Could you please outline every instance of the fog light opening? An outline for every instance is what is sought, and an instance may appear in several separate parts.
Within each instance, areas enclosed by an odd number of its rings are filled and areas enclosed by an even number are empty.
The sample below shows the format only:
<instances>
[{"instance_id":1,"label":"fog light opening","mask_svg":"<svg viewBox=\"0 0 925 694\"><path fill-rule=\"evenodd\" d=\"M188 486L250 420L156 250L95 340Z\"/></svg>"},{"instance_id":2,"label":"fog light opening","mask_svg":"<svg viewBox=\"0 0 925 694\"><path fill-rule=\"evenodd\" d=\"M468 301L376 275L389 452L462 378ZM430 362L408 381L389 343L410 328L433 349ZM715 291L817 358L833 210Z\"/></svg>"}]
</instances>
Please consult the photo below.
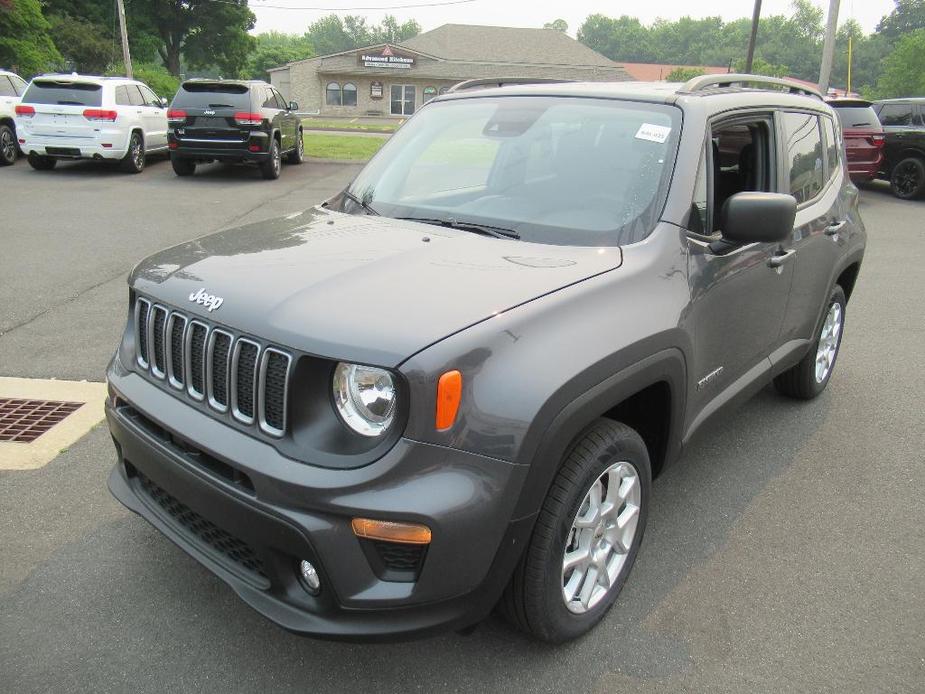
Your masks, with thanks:
<instances>
[{"instance_id":1,"label":"fog light opening","mask_svg":"<svg viewBox=\"0 0 925 694\"><path fill-rule=\"evenodd\" d=\"M303 586L312 596L320 594L320 578L315 568L312 563L306 560L302 560L299 565L299 575Z\"/></svg>"}]
</instances>

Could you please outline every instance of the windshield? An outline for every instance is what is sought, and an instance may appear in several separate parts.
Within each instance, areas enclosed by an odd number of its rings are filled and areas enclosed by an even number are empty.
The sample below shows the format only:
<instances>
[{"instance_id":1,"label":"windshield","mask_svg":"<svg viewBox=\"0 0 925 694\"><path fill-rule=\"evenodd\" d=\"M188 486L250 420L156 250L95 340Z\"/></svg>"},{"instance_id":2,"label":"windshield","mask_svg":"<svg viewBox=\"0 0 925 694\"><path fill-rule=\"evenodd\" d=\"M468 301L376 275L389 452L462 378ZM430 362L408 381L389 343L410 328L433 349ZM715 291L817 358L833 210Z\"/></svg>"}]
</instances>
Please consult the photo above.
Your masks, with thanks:
<instances>
[{"instance_id":1,"label":"windshield","mask_svg":"<svg viewBox=\"0 0 925 694\"><path fill-rule=\"evenodd\" d=\"M674 161L681 111L671 106L599 99L519 96L499 98L481 97L430 103L394 135L349 187L348 192L367 206L363 208L344 197L344 210L404 218L423 218L457 224L482 224L513 231L527 241L568 245L615 245L641 240L652 230L661 210Z\"/></svg>"}]
</instances>

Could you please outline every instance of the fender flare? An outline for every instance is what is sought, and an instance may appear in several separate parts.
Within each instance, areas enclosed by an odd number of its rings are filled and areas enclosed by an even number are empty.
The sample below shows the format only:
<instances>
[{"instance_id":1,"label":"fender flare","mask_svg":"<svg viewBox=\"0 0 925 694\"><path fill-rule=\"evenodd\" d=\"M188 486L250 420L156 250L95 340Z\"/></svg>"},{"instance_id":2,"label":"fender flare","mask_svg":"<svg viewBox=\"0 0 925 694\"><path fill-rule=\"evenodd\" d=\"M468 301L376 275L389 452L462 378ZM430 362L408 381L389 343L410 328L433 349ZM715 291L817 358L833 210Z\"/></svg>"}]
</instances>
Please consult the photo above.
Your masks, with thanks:
<instances>
[{"instance_id":1,"label":"fender flare","mask_svg":"<svg viewBox=\"0 0 925 694\"><path fill-rule=\"evenodd\" d=\"M582 392L562 407L548 423L539 425L543 433L535 445L525 455L531 459L517 461L529 463L529 469L511 520L517 520L537 513L569 447L576 437L595 420L621 402L648 387L660 382L668 383L670 395L670 417L664 461L667 465L679 456L681 449L681 431L686 400L686 361L683 353L677 346L663 349L620 370ZM573 379L571 383L580 380L580 376Z\"/></svg>"}]
</instances>

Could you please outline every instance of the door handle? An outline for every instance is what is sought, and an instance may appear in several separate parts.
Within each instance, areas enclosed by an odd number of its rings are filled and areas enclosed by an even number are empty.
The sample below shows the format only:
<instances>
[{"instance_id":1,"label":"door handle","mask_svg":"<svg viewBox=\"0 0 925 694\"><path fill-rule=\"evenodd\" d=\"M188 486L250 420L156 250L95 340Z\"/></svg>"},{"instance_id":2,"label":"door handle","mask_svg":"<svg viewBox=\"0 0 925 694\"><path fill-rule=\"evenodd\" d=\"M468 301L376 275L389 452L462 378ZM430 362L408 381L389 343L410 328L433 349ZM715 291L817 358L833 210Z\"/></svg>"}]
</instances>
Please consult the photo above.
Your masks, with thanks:
<instances>
[{"instance_id":1,"label":"door handle","mask_svg":"<svg viewBox=\"0 0 925 694\"><path fill-rule=\"evenodd\" d=\"M829 236L833 236L838 234L847 224L847 220L843 220L831 223L830 225L826 227L824 233Z\"/></svg>"},{"instance_id":2,"label":"door handle","mask_svg":"<svg viewBox=\"0 0 925 694\"><path fill-rule=\"evenodd\" d=\"M796 253L796 249L790 249L773 256L768 260L768 266L774 268L780 267L790 258Z\"/></svg>"}]
</instances>

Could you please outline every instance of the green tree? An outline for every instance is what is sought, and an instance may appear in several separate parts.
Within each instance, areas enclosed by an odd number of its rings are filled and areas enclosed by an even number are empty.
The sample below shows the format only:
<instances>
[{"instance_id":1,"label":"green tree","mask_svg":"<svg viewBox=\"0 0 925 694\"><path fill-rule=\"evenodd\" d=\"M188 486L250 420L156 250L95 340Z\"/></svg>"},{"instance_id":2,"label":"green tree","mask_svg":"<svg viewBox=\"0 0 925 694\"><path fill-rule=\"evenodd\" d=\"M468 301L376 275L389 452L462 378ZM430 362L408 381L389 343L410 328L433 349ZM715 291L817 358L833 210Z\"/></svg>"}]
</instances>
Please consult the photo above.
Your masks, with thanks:
<instances>
[{"instance_id":1,"label":"green tree","mask_svg":"<svg viewBox=\"0 0 925 694\"><path fill-rule=\"evenodd\" d=\"M897 40L901 37L925 27L925 0L895 0L896 8L888 15L883 17L877 28L878 33L892 40Z\"/></svg>"},{"instance_id":2,"label":"green tree","mask_svg":"<svg viewBox=\"0 0 925 694\"><path fill-rule=\"evenodd\" d=\"M278 32L259 33L255 38L255 47L248 59L246 71L248 76L254 79L267 79L267 69L284 65L290 62L311 57L315 54L312 45L306 37Z\"/></svg>"},{"instance_id":3,"label":"green tree","mask_svg":"<svg viewBox=\"0 0 925 694\"><path fill-rule=\"evenodd\" d=\"M664 79L669 82L685 82L701 75L705 74L702 69L689 67L675 67Z\"/></svg>"},{"instance_id":4,"label":"green tree","mask_svg":"<svg viewBox=\"0 0 925 694\"><path fill-rule=\"evenodd\" d=\"M559 18L545 24L544 25L544 29L552 29L563 33L567 33L568 29L568 23L563 19Z\"/></svg>"},{"instance_id":5,"label":"green tree","mask_svg":"<svg viewBox=\"0 0 925 694\"><path fill-rule=\"evenodd\" d=\"M925 29L919 29L901 37L891 53L883 60L883 72L876 85L876 95L880 98L887 98L925 95Z\"/></svg>"},{"instance_id":6,"label":"green tree","mask_svg":"<svg viewBox=\"0 0 925 694\"><path fill-rule=\"evenodd\" d=\"M387 15L379 25L368 25L364 17L347 15L342 18L333 13L320 19L310 25L305 37L314 48L318 56L350 50L359 47L383 43L397 44L419 34L422 29L414 19L400 25L393 16Z\"/></svg>"},{"instance_id":7,"label":"green tree","mask_svg":"<svg viewBox=\"0 0 925 694\"><path fill-rule=\"evenodd\" d=\"M50 34L67 64L68 68L82 73L101 74L111 66L116 56L121 55L112 35L100 25L87 20L75 19L66 15L55 14L49 16Z\"/></svg>"},{"instance_id":8,"label":"green tree","mask_svg":"<svg viewBox=\"0 0 925 694\"><path fill-rule=\"evenodd\" d=\"M752 69L750 74L774 77L785 77L789 76L789 70L787 66L783 65L777 65L770 63L762 58L756 57L753 61ZM745 58L734 62L734 72L744 72L745 66Z\"/></svg>"},{"instance_id":9,"label":"green tree","mask_svg":"<svg viewBox=\"0 0 925 694\"><path fill-rule=\"evenodd\" d=\"M170 74L180 75L181 61L193 68L216 67L225 76L237 76L243 71L254 42L248 31L253 28L256 18L248 7L247 0L224 0L217 2L210 0L132 0L127 6L127 15L131 7L130 27L133 20L144 33L157 35L158 39L156 50Z\"/></svg>"},{"instance_id":10,"label":"green tree","mask_svg":"<svg viewBox=\"0 0 925 694\"><path fill-rule=\"evenodd\" d=\"M8 0L0 6L0 65L8 66L26 77L60 66L62 59L49 34L50 25L43 15L39 0Z\"/></svg>"}]
</instances>

